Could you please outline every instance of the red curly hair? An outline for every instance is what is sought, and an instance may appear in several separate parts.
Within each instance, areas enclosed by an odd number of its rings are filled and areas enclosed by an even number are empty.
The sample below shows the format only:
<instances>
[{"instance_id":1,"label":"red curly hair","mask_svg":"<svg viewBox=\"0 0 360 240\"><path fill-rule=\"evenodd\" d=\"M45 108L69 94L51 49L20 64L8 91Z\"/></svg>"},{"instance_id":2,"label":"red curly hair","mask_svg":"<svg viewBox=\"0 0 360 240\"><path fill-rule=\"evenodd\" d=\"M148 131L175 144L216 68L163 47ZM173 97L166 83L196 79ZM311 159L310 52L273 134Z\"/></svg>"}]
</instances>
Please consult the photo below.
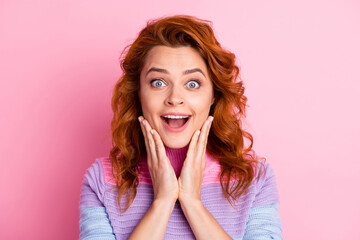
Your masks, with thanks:
<instances>
[{"instance_id":1,"label":"red curly hair","mask_svg":"<svg viewBox=\"0 0 360 240\"><path fill-rule=\"evenodd\" d=\"M147 53L155 46L162 45L171 47L190 46L197 50L206 63L214 88L215 101L208 113L214 117L207 144L207 152L216 158L221 165L220 181L224 195L233 207L232 200L238 199L247 189L255 177L258 163L262 164L252 151L253 139L251 134L242 129L242 119L245 115L245 110L247 99L244 95L244 87L239 75L239 68L235 64L235 55L221 47L220 43L216 39L209 21L186 15L177 15L148 22L135 41L124 49L121 60L121 66L123 74L115 85L111 102L114 114L111 124L113 146L110 152L110 156L114 178L116 179L118 192L118 203L121 211L121 198L126 192L127 198L125 211L130 207L136 195L136 190L139 183L137 168L140 158L146 151L144 139L137 118L142 115L141 107L138 94L140 85L140 75ZM232 176L240 180L231 189L229 180ZM244 137L250 141L250 145L245 149L244 142Z\"/></svg>"}]
</instances>

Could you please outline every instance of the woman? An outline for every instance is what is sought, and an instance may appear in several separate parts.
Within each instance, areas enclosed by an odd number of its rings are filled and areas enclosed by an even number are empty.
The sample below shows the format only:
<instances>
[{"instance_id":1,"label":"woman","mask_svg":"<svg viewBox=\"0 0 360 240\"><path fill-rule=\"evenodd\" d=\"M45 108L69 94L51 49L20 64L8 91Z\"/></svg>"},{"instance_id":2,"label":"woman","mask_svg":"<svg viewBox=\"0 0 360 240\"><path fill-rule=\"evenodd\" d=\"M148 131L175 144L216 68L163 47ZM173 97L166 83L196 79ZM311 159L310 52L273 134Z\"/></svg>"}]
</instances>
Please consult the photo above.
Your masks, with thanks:
<instances>
[{"instance_id":1,"label":"woman","mask_svg":"<svg viewBox=\"0 0 360 240\"><path fill-rule=\"evenodd\" d=\"M208 22L194 17L181 15L165 18L150 22L140 33L134 43L130 45L121 63L123 75L115 86L112 104L114 115L112 123L113 146L109 158L99 158L87 171L83 181L80 204L80 238L125 239L281 239L281 223L278 213L278 194L274 175L270 165L255 155L252 149L253 141L252 136L241 128L241 121L245 114L246 99L242 81L238 81L239 68L235 64L235 56L221 47L214 36L213 31ZM245 137L250 141L250 146L246 148L244 144Z\"/></svg>"}]
</instances>

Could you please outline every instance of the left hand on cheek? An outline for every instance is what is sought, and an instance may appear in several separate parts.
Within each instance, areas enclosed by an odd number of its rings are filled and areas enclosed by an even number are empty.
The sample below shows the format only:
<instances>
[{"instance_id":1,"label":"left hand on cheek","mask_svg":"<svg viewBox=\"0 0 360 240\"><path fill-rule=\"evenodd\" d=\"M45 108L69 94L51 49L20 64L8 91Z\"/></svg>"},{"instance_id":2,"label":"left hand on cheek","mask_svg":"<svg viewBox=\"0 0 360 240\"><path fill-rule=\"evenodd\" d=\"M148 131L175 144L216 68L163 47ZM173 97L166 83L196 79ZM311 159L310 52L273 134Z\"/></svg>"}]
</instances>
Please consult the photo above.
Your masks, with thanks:
<instances>
[{"instance_id":1,"label":"left hand on cheek","mask_svg":"<svg viewBox=\"0 0 360 240\"><path fill-rule=\"evenodd\" d=\"M185 159L181 173L178 179L179 189L179 196L178 198L180 202L185 201L201 200L201 188L203 177L204 172L206 164L205 155L208 137L209 132L213 118L210 116L204 123L201 129L200 134L198 134L199 130L194 133L189 146L186 159Z\"/></svg>"}]
</instances>

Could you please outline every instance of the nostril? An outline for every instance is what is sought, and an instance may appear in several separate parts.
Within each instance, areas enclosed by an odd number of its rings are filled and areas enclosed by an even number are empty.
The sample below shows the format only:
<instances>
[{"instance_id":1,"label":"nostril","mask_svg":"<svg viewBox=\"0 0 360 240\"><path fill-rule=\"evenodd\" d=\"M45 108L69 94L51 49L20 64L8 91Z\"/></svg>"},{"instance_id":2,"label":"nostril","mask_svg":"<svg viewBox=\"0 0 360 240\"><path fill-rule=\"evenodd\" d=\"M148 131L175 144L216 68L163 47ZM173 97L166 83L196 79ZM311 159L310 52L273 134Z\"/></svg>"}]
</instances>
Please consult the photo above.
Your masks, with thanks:
<instances>
[{"instance_id":1,"label":"nostril","mask_svg":"<svg viewBox=\"0 0 360 240\"><path fill-rule=\"evenodd\" d=\"M182 104L185 102L180 98L178 97L170 97L166 99L167 104L171 105Z\"/></svg>"}]
</instances>

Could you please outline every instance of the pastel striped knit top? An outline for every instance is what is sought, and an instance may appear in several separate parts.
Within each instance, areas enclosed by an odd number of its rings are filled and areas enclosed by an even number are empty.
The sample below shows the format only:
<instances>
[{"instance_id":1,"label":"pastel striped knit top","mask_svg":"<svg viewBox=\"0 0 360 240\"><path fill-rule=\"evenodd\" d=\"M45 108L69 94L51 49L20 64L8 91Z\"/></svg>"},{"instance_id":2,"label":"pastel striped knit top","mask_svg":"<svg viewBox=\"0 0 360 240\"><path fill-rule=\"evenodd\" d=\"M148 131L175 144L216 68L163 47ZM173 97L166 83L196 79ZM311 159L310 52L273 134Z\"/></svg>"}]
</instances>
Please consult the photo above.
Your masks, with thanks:
<instances>
[{"instance_id":1,"label":"pastel striped knit top","mask_svg":"<svg viewBox=\"0 0 360 240\"><path fill-rule=\"evenodd\" d=\"M242 195L234 208L230 204L223 194L219 179L221 168L219 162L206 152L206 163L201 192L201 199L205 207L214 217L225 231L234 239L242 240L257 239L281 239L282 226L278 211L279 198L274 173L268 162L264 162L265 167L264 174L261 178L255 178L246 192ZM112 174L111 162L108 157L99 158L88 168L83 180L80 197L80 239L127 239L150 207L153 201L153 193L152 182L145 158L141 157L138 170L140 174L136 197L128 210L124 213L120 213L117 201L117 192ZM196 239L178 202L177 200L165 231L164 239ZM179 177L188 147L177 149L166 148L166 153L173 167L177 177ZM126 202L125 198L120 204L125 208ZM232 179L231 184L236 180Z\"/></svg>"}]
</instances>

